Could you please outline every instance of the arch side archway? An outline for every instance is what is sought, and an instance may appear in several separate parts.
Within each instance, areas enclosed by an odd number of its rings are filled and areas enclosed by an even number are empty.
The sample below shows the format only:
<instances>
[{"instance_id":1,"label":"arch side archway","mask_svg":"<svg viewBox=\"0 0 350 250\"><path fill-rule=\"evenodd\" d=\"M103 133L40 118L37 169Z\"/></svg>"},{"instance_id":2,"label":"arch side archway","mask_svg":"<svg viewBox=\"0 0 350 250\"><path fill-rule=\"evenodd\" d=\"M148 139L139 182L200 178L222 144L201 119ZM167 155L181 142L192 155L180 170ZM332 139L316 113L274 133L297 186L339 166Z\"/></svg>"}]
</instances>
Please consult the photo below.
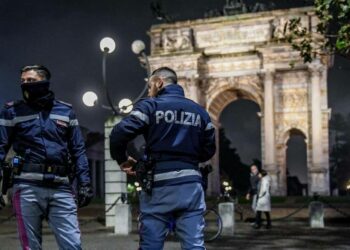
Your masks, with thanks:
<instances>
[{"instance_id":1,"label":"arch side archway","mask_svg":"<svg viewBox=\"0 0 350 250\"><path fill-rule=\"evenodd\" d=\"M310 177L310 169L312 169L311 147L310 146L307 130L307 129L300 126L295 126L285 130L277 145L281 145L283 146L278 146L277 153L279 161L277 161L279 176L278 175L279 186L285 190L287 190L287 171L288 167L287 160L288 141L290 140L292 136L297 135L302 136L306 145L306 165L308 178L307 181L309 187L311 182Z\"/></svg>"}]
</instances>

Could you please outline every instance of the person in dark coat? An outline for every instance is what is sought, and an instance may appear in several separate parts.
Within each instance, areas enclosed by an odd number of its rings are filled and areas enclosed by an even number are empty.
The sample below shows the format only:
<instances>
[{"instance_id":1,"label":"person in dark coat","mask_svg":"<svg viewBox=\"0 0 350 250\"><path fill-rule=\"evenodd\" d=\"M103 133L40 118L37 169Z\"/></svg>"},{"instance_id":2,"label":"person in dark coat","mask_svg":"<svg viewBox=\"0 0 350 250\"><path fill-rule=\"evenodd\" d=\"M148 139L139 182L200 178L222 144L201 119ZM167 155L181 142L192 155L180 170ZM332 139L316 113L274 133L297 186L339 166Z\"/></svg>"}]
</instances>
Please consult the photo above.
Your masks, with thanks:
<instances>
[{"instance_id":1,"label":"person in dark coat","mask_svg":"<svg viewBox=\"0 0 350 250\"><path fill-rule=\"evenodd\" d=\"M248 191L246 195L246 199L249 200L251 200L252 204L251 206L254 212L255 212L257 196L258 186L259 180L259 171L257 166L256 165L252 165L250 168L251 171L250 176L250 186Z\"/></svg>"}]
</instances>

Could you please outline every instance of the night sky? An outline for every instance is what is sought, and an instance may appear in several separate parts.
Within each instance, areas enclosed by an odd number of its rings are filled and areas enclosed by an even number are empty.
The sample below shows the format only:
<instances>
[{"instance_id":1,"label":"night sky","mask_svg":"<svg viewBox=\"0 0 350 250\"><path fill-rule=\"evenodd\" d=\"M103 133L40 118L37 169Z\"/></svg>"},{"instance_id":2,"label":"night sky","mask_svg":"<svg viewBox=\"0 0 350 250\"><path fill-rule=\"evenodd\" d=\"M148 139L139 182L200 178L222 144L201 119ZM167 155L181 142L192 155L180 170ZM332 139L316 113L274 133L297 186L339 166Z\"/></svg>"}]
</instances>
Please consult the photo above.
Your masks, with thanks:
<instances>
[{"instance_id":1,"label":"night sky","mask_svg":"<svg viewBox=\"0 0 350 250\"><path fill-rule=\"evenodd\" d=\"M104 121L110 113L97 107L93 108L86 108L81 101L82 94L89 89L98 93L101 103L106 103L101 85L101 63L102 57L99 47L99 40L107 35L117 40L117 51L110 55L108 62L108 82L111 94L116 103L123 98L134 99L143 88L145 72L139 65L138 59L131 51L130 47L132 42L137 39L143 40L149 47L149 39L146 33L153 24L160 23L154 17L150 9L151 0L121 0L115 1L101 0L97 1L67 0L40 0L34 1L0 0L0 103L7 101L21 98L19 79L19 70L23 65L38 64L43 64L51 70L52 75L51 84L57 98L73 104L81 124L93 131L103 131ZM249 163L252 158L260 158L260 129L256 113L259 109L254 103L244 102L231 103L222 114L221 121L233 146L238 148L238 152L242 157L243 161ZM349 103L350 85L348 81L350 74L350 61L336 57L335 66L329 73L329 105L335 113L339 112L346 114L350 112ZM225 0L165 0L161 2L165 10L176 20L183 20L203 17L206 10L211 9L222 9ZM290 0L275 1L277 7L300 6L306 5L306 1ZM300 147L295 147L295 155L299 154ZM249 4L257 1L244 1ZM247 117L243 114L252 114Z\"/></svg>"}]
</instances>

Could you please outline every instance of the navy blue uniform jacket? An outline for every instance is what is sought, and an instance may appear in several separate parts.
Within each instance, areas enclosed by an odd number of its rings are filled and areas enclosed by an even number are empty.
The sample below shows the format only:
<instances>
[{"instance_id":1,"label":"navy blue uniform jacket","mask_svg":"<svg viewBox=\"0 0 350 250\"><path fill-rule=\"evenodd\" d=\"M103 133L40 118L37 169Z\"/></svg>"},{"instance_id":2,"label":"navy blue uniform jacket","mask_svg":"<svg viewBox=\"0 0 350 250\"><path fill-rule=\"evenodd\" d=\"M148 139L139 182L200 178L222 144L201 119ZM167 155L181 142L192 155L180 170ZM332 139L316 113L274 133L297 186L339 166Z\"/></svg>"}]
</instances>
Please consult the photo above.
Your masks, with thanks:
<instances>
[{"instance_id":1,"label":"navy blue uniform jacket","mask_svg":"<svg viewBox=\"0 0 350 250\"><path fill-rule=\"evenodd\" d=\"M67 166L69 153L76 167L76 176L80 183L89 183L90 179L88 163L85 151L84 141L74 112L71 105L54 99L52 109L35 110L23 101L9 103L5 105L0 114L0 165L4 161L11 144L16 154L24 157L26 163L45 164Z\"/></svg>"},{"instance_id":2,"label":"navy blue uniform jacket","mask_svg":"<svg viewBox=\"0 0 350 250\"><path fill-rule=\"evenodd\" d=\"M141 100L135 107L129 116L126 117L114 127L110 136L110 150L112 158L116 160L120 164L127 160L126 149L127 143L138 135L143 134L146 142L146 155L151 156L157 162L182 162L197 166L199 162L204 162L210 159L215 153L215 130L208 113L198 104L184 97L184 92L181 86L176 84L172 84L165 87L156 98L149 98Z\"/></svg>"}]
</instances>

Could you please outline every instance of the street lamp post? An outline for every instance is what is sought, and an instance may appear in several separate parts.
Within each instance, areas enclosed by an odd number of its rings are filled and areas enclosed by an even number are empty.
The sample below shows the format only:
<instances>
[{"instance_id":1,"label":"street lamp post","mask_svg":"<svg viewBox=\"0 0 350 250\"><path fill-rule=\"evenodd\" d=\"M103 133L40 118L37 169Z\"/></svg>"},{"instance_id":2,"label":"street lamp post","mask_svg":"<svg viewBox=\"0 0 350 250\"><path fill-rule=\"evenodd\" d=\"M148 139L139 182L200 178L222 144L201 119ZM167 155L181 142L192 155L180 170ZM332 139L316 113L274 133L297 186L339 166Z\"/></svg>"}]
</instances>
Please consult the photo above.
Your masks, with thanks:
<instances>
[{"instance_id":1,"label":"street lamp post","mask_svg":"<svg viewBox=\"0 0 350 250\"><path fill-rule=\"evenodd\" d=\"M116 171L116 162L112 160L108 152L105 156L105 173L106 179L105 188L109 191L105 193L106 219L106 226L115 226L115 234L128 234L131 229L131 215L129 205L111 201L118 201L121 192L127 192L125 174L121 171ZM109 93L107 83L107 71L106 67L108 55L116 49L116 45L113 39L106 37L100 41L100 48L103 54L102 63L102 74L103 86L108 104L108 106L99 104L100 107L112 111L113 115L112 119L108 119L105 123L105 129L106 137L105 145L109 145L109 137L107 136L116 124L122 119L121 115L131 112L135 103L144 96L147 90L147 81L145 84L144 88L136 98L131 101L130 99L123 99L119 101L118 106L115 106ZM141 66L145 68L147 72L147 79L149 78L150 72L149 62L145 50L145 45L142 41L138 40L133 42L131 47L133 52L138 56ZM93 91L88 91L83 96L83 101L85 105L89 107L96 106L98 103L98 97ZM111 210L114 206L115 213Z\"/></svg>"},{"instance_id":2,"label":"street lamp post","mask_svg":"<svg viewBox=\"0 0 350 250\"><path fill-rule=\"evenodd\" d=\"M103 53L102 66L102 74L103 86L108 104L108 106L100 104L100 106L105 109L111 110L113 113L113 115L118 115L128 113L132 110L134 104L142 98L147 90L147 80L144 87L144 88L136 98L132 100L126 99L122 99L119 103L117 107L114 105L109 93L107 83L107 71L106 67L108 54L112 53L116 48L116 44L114 40L109 37L104 37L100 42L100 48ZM145 52L145 45L143 41L139 40L135 40L132 44L131 48L134 53L138 56L142 67L146 69L148 79L150 75L150 66L148 58ZM83 102L86 106L90 107L95 106L98 102L98 97L93 91L89 91L83 94Z\"/></svg>"},{"instance_id":3,"label":"street lamp post","mask_svg":"<svg viewBox=\"0 0 350 250\"><path fill-rule=\"evenodd\" d=\"M106 64L108 54L113 52L115 50L116 46L116 45L113 39L108 37L104 37L100 42L100 49L101 49L103 53L102 68L102 74L103 84L105 91L106 97L109 105L112 110L114 115L116 115L119 113L115 108L112 102L111 98L109 94L107 83Z\"/></svg>"},{"instance_id":4,"label":"street lamp post","mask_svg":"<svg viewBox=\"0 0 350 250\"><path fill-rule=\"evenodd\" d=\"M134 53L139 56L140 62L141 62L141 66L145 68L147 73L147 79L144 88L137 98L134 99L133 103L135 103L140 99L141 99L147 90L148 86L148 79L149 79L151 74L150 70L150 66L148 58L145 52L145 45L143 41L139 40L135 40L132 44L131 48Z\"/></svg>"}]
</instances>

